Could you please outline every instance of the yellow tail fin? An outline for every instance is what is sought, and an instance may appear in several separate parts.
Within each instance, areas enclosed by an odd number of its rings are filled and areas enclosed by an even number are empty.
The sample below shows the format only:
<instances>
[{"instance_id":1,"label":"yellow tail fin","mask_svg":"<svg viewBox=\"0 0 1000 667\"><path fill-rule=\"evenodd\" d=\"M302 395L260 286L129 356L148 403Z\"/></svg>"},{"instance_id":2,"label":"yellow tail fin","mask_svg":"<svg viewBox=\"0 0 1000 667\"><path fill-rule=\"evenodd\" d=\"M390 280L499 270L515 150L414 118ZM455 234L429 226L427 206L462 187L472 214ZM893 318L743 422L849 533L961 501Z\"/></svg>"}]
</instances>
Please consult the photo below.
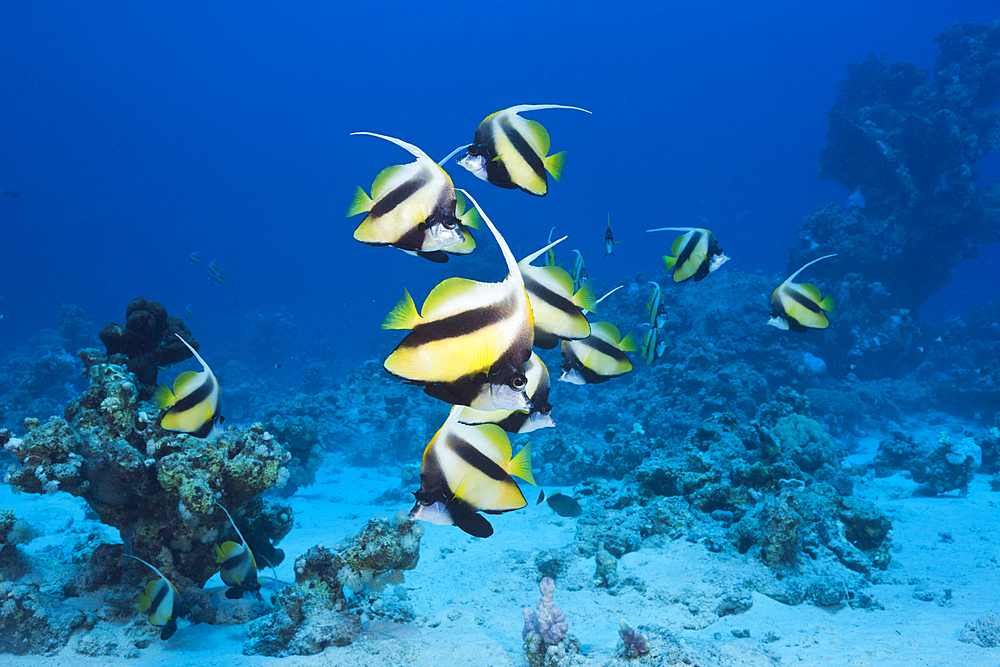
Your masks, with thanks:
<instances>
[{"instance_id":1,"label":"yellow tail fin","mask_svg":"<svg viewBox=\"0 0 1000 667\"><path fill-rule=\"evenodd\" d=\"M404 296L386 317L381 326L384 329L411 329L416 325L420 318L413 300L408 291L404 289Z\"/></svg>"},{"instance_id":2,"label":"yellow tail fin","mask_svg":"<svg viewBox=\"0 0 1000 667\"><path fill-rule=\"evenodd\" d=\"M566 158L566 154L565 150L560 152L543 158L543 163L546 169L557 182L561 181L561 177L565 164Z\"/></svg>"},{"instance_id":3,"label":"yellow tail fin","mask_svg":"<svg viewBox=\"0 0 1000 667\"><path fill-rule=\"evenodd\" d=\"M351 203L347 209L346 217L351 217L357 214L370 211L374 205L374 201L367 195L362 187L358 186Z\"/></svg>"}]
</instances>

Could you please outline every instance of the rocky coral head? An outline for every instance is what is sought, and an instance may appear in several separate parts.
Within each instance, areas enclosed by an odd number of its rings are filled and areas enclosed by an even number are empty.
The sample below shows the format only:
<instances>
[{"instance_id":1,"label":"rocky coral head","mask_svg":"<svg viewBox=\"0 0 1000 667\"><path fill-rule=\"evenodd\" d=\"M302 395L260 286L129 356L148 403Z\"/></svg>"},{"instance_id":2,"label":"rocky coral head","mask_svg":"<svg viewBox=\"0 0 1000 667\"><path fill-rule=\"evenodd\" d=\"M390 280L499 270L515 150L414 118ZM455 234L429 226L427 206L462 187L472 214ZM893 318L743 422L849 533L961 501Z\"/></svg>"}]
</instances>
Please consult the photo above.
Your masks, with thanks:
<instances>
[{"instance_id":1,"label":"rocky coral head","mask_svg":"<svg viewBox=\"0 0 1000 667\"><path fill-rule=\"evenodd\" d=\"M551 644L556 644L567 638L568 624L561 609L554 604L554 579L545 576L540 583L541 598L537 601L536 610L524 609L524 618L525 622L521 637L526 641L534 634L540 635L544 642Z\"/></svg>"}]
</instances>

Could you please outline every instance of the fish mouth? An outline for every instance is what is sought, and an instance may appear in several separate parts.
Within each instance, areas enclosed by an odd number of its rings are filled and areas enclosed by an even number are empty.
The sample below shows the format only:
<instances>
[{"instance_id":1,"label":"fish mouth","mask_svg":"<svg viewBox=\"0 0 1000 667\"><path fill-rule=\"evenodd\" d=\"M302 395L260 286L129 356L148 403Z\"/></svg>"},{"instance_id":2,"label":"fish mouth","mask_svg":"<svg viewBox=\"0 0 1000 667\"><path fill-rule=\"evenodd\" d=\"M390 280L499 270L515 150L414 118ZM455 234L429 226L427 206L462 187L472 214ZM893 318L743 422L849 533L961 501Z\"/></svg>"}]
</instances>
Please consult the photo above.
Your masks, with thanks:
<instances>
[{"instance_id":1,"label":"fish mouth","mask_svg":"<svg viewBox=\"0 0 1000 667\"><path fill-rule=\"evenodd\" d=\"M563 381L572 384L581 385L585 385L586 383L580 371L576 369L564 369L559 377L559 381Z\"/></svg>"},{"instance_id":2,"label":"fish mouth","mask_svg":"<svg viewBox=\"0 0 1000 667\"><path fill-rule=\"evenodd\" d=\"M480 155L479 156L467 155L457 160L457 164L461 166L483 180L487 179L485 171L486 161L485 157Z\"/></svg>"}]
</instances>

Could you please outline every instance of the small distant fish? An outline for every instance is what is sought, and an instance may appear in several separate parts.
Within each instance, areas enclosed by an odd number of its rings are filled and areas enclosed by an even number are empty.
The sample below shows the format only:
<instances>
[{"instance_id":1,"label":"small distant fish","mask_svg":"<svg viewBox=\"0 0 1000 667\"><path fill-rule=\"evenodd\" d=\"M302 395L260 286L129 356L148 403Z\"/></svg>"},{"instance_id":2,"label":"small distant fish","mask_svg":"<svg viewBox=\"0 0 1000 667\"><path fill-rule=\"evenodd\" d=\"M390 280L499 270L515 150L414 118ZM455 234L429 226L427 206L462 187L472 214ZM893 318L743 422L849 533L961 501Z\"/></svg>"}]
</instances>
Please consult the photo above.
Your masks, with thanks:
<instances>
[{"instance_id":1,"label":"small distant fish","mask_svg":"<svg viewBox=\"0 0 1000 667\"><path fill-rule=\"evenodd\" d=\"M161 419L160 426L166 430L184 432L204 439L221 427L224 418L221 414L221 390L214 375L206 363L192 346L178 334L175 334L203 366L202 372L187 371L178 375L173 384L173 390L164 383L160 384L155 393L156 405L158 409L168 409Z\"/></svg>"},{"instance_id":2,"label":"small distant fish","mask_svg":"<svg viewBox=\"0 0 1000 667\"><path fill-rule=\"evenodd\" d=\"M13 188L4 191L3 194L11 198L20 198L20 194L18 190Z\"/></svg>"},{"instance_id":3,"label":"small distant fish","mask_svg":"<svg viewBox=\"0 0 1000 667\"><path fill-rule=\"evenodd\" d=\"M706 228L664 227L646 230L647 232L666 231L679 231L684 233L675 240L671 248L671 256L664 256L663 260L667 273L671 273L675 283L684 282L693 278L696 282L702 280L730 259L722 250L713 234Z\"/></svg>"},{"instance_id":4,"label":"small distant fish","mask_svg":"<svg viewBox=\"0 0 1000 667\"><path fill-rule=\"evenodd\" d=\"M632 333L621 339L619 331L613 324L606 322L591 323L591 336L586 339L577 341L566 340L562 342L562 373L559 380L575 384L592 384L601 383L629 372L634 368L624 352L635 352L638 348Z\"/></svg>"},{"instance_id":5,"label":"small distant fish","mask_svg":"<svg viewBox=\"0 0 1000 667\"><path fill-rule=\"evenodd\" d=\"M530 410L532 406L525 392L527 381L524 368L531 355L534 336L534 325L522 275L506 242L472 197L466 194L483 218L499 244L508 268L508 275L501 283L487 283L455 277L446 279L431 290L419 314L409 291L383 321L382 329L411 329L382 365L389 373L422 387L428 395L453 404L483 409Z\"/></svg>"},{"instance_id":6,"label":"small distant fish","mask_svg":"<svg viewBox=\"0 0 1000 667\"><path fill-rule=\"evenodd\" d=\"M468 407L463 407L458 417L459 422L466 425L474 425L490 423L498 425L508 433L528 433L543 428L554 427L555 423L551 415L552 407L549 402L550 378L546 367L538 355L533 352L526 366L527 387L525 391L532 405L530 412L519 410L479 410Z\"/></svg>"},{"instance_id":7,"label":"small distant fish","mask_svg":"<svg viewBox=\"0 0 1000 667\"><path fill-rule=\"evenodd\" d=\"M246 592L260 599L259 591L260 587L257 576L257 566L252 551L226 508L220 504L216 503L227 515L240 541L239 543L228 541L220 545L214 545L217 558L216 562L221 564L220 575L224 583L230 587L225 594L228 599L241 599Z\"/></svg>"},{"instance_id":8,"label":"small distant fish","mask_svg":"<svg viewBox=\"0 0 1000 667\"><path fill-rule=\"evenodd\" d=\"M610 220L610 214L608 214L608 220L604 240L606 251L606 256L613 255L613 246L621 241L615 241Z\"/></svg>"},{"instance_id":9,"label":"small distant fish","mask_svg":"<svg viewBox=\"0 0 1000 667\"><path fill-rule=\"evenodd\" d=\"M517 263L523 278L534 320L534 346L543 349L554 349L561 339L582 339L590 335L590 325L581 309L593 309L596 305L591 285L587 282L577 290L574 280L564 269L554 266L533 267L530 263L547 250L543 248ZM548 245L548 249L567 238L563 237Z\"/></svg>"},{"instance_id":10,"label":"small distant fish","mask_svg":"<svg viewBox=\"0 0 1000 667\"><path fill-rule=\"evenodd\" d=\"M575 499L560 493L555 493L547 498L547 503L559 516L566 517L574 517L583 515L583 509Z\"/></svg>"},{"instance_id":11,"label":"small distant fish","mask_svg":"<svg viewBox=\"0 0 1000 667\"><path fill-rule=\"evenodd\" d=\"M276 371L282 367L282 364L280 363L275 363L274 367Z\"/></svg>"},{"instance_id":12,"label":"small distant fish","mask_svg":"<svg viewBox=\"0 0 1000 667\"><path fill-rule=\"evenodd\" d=\"M348 218L363 212L367 214L355 231L354 238L362 243L375 246L391 246L438 263L448 262L448 254L466 255L472 252L477 246L468 228L479 228L479 217L475 208L466 209L464 198L456 191L449 175L423 151L415 146L395 138L368 132L357 132L352 135L366 135L384 139L408 151L418 159L412 163L387 167L377 176L372 186L370 198L359 185L347 213Z\"/></svg>"},{"instance_id":13,"label":"small distant fish","mask_svg":"<svg viewBox=\"0 0 1000 667\"><path fill-rule=\"evenodd\" d=\"M410 520L420 520L439 525L454 525L471 535L485 538L493 534L493 527L479 512L500 513L523 508L528 504L512 475L535 485L531 470L531 443L527 444L513 457L510 439L501 428L492 424L470 426L459 423L457 419L462 408L455 406L446 421L425 448L420 475L420 490L414 493L416 502L409 514Z\"/></svg>"},{"instance_id":14,"label":"small distant fish","mask_svg":"<svg viewBox=\"0 0 1000 667\"><path fill-rule=\"evenodd\" d=\"M218 273L221 269L220 265L216 262L218 261L214 259L207 265L207 270L210 274L213 273Z\"/></svg>"},{"instance_id":15,"label":"small distant fish","mask_svg":"<svg viewBox=\"0 0 1000 667\"><path fill-rule=\"evenodd\" d=\"M820 329L829 327L829 321L824 311L832 313L834 309L834 301L831 294L823 299L819 287L808 283L795 283L794 279L805 269L819 261L836 256L836 254L830 254L808 262L793 274L774 290L771 300L772 308L772 316L766 324L784 330L790 330L798 332L806 332L809 328Z\"/></svg>"},{"instance_id":16,"label":"small distant fish","mask_svg":"<svg viewBox=\"0 0 1000 667\"><path fill-rule=\"evenodd\" d=\"M189 262L194 264L199 263L203 260L203 256L201 252L196 251L189 254Z\"/></svg>"},{"instance_id":17,"label":"small distant fish","mask_svg":"<svg viewBox=\"0 0 1000 667\"><path fill-rule=\"evenodd\" d=\"M647 281L654 286L647 304L647 309L649 316L649 326L654 329L660 326L659 322L661 314L663 313L662 294L662 289L658 282L652 281Z\"/></svg>"},{"instance_id":18,"label":"small distant fish","mask_svg":"<svg viewBox=\"0 0 1000 667\"><path fill-rule=\"evenodd\" d=\"M660 330L654 327L650 327L644 335L639 350L647 365L651 365L654 361L662 356L666 348L666 342L660 340Z\"/></svg>"},{"instance_id":19,"label":"small distant fish","mask_svg":"<svg viewBox=\"0 0 1000 667\"><path fill-rule=\"evenodd\" d=\"M582 255L578 249L572 249L576 256L574 263L573 278L575 289L578 290L587 282L588 278L584 262Z\"/></svg>"},{"instance_id":20,"label":"small distant fish","mask_svg":"<svg viewBox=\"0 0 1000 667\"><path fill-rule=\"evenodd\" d=\"M176 619L179 613L182 599L178 591L165 575L154 566L142 559L128 554L122 554L126 557L139 561L155 572L161 579L151 580L146 586L138 601L138 608L140 612L147 613L149 622L153 626L162 628L160 636L161 640L167 640L174 634L177 628Z\"/></svg>"},{"instance_id":21,"label":"small distant fish","mask_svg":"<svg viewBox=\"0 0 1000 667\"><path fill-rule=\"evenodd\" d=\"M546 171L559 181L565 162L565 151L549 156L550 140L548 133L543 126L535 121L525 119L517 114L524 112L547 109L569 109L592 113L578 107L558 105L519 105L492 114L482 121L476 130L473 143L467 147L465 155L457 163L479 178L502 188L513 189L517 188L536 196L546 196L548 185Z\"/></svg>"},{"instance_id":22,"label":"small distant fish","mask_svg":"<svg viewBox=\"0 0 1000 667\"><path fill-rule=\"evenodd\" d=\"M547 266L555 266L555 260L554 247L550 247L546 253L544 265ZM556 227L552 227L548 236L548 244L552 245L552 238L555 228Z\"/></svg>"},{"instance_id":23,"label":"small distant fish","mask_svg":"<svg viewBox=\"0 0 1000 667\"><path fill-rule=\"evenodd\" d=\"M189 303L185 308L184 315L187 320L193 319L193 312L192 307Z\"/></svg>"}]
</instances>

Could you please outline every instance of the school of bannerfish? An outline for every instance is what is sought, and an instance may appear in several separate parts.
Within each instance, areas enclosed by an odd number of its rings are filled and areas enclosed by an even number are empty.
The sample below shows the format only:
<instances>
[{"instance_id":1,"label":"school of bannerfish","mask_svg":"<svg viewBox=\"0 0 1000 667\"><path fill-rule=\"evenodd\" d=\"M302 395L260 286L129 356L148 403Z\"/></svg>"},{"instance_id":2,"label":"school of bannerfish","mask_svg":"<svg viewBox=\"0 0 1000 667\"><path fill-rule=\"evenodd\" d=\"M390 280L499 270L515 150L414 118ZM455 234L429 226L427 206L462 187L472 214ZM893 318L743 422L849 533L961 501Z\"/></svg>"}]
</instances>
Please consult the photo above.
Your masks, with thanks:
<instances>
[{"instance_id":1,"label":"school of bannerfish","mask_svg":"<svg viewBox=\"0 0 1000 667\"><path fill-rule=\"evenodd\" d=\"M390 246L439 263L476 249L470 231L483 222L497 241L509 272L502 282L490 283L455 277L445 279L430 291L419 311L408 290L384 320L381 328L410 330L382 365L388 372L453 407L443 425L425 447L411 519L456 526L472 536L489 537L494 529L482 514L498 514L522 508L527 504L514 476L534 485L529 443L514 456L509 435L553 426L549 372L534 350L561 346L562 368L559 380L577 384L597 384L628 373L633 367L625 353L639 351L648 365L663 354L667 343L661 340L665 320L660 285L656 282L648 303L649 319L641 347L631 332L623 337L615 324L589 320L599 301L587 281L582 255L577 251L572 275L554 264L554 247L567 237L556 239L518 263L497 227L470 193L456 188L443 166L460 153L457 164L492 185L541 197L547 195L549 174L559 182L565 162L565 152L549 155L550 137L541 123L521 117L520 113L546 109L587 110L564 105L519 105L491 114L478 125L472 144L460 147L436 163L421 149L400 139L370 132L356 132L390 141L417 157L415 162L387 167L374 179L370 196L359 186L346 216L367 213L354 233L355 239L372 246ZM665 227L646 231L680 231L663 263L675 282L701 281L729 260L709 229L687 227ZM832 298L821 299L817 287L792 282L802 268L773 291L771 326L798 331L829 326L823 311L833 312ZM573 500L559 496L549 504L560 514L576 515L580 508ZM605 237L606 255L612 255L615 243L609 215ZM544 255L543 267L531 263Z\"/></svg>"}]
</instances>

